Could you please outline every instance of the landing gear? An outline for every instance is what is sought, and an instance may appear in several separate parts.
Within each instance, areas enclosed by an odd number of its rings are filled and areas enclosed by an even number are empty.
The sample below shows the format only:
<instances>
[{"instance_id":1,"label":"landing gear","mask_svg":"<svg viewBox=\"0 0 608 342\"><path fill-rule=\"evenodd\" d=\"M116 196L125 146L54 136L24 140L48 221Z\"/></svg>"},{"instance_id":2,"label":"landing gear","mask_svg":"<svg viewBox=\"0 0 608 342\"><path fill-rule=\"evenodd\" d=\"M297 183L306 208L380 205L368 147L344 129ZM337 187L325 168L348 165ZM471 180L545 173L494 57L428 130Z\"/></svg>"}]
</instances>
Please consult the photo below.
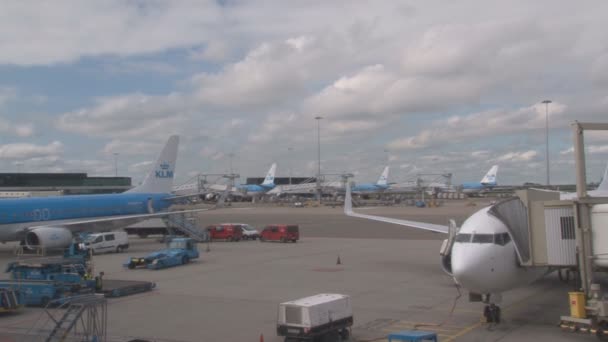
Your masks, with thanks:
<instances>
[{"instance_id":1,"label":"landing gear","mask_svg":"<svg viewBox=\"0 0 608 342\"><path fill-rule=\"evenodd\" d=\"M493 303L489 303L491 304L485 306L484 311L484 317L486 321L486 323L493 324L499 324L501 319L501 310L499 306Z\"/></svg>"},{"instance_id":2,"label":"landing gear","mask_svg":"<svg viewBox=\"0 0 608 342\"><path fill-rule=\"evenodd\" d=\"M486 323L488 323L491 327L500 323L501 319L501 308L495 303L499 303L503 300L501 294L494 294L493 297L490 293L482 296L483 302L487 304L484 308L483 314L485 319Z\"/></svg>"}]
</instances>

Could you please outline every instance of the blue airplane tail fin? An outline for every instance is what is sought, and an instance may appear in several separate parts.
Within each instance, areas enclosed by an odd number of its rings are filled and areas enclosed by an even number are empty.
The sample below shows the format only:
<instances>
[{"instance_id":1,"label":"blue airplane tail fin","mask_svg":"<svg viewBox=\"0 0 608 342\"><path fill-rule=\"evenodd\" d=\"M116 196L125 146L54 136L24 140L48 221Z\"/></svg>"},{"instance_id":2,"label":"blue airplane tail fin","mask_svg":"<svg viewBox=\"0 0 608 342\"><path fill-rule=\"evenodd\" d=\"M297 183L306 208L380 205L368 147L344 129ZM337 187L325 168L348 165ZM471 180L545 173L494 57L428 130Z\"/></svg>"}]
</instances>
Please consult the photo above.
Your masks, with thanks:
<instances>
[{"instance_id":1,"label":"blue airplane tail fin","mask_svg":"<svg viewBox=\"0 0 608 342\"><path fill-rule=\"evenodd\" d=\"M172 192L174 173L179 142L179 137L176 135L172 135L169 139L160 154L151 171L147 175L142 183L142 184L127 191L131 193L168 193Z\"/></svg>"},{"instance_id":2,"label":"blue airplane tail fin","mask_svg":"<svg viewBox=\"0 0 608 342\"><path fill-rule=\"evenodd\" d=\"M388 180L389 170L389 166L386 166L383 171L376 184L377 185L381 187L385 187L388 186Z\"/></svg>"},{"instance_id":3,"label":"blue airplane tail fin","mask_svg":"<svg viewBox=\"0 0 608 342\"><path fill-rule=\"evenodd\" d=\"M276 169L276 163L273 163L270 168L262 184L261 185L265 187L271 187L275 185L274 181L275 177Z\"/></svg>"},{"instance_id":4,"label":"blue airplane tail fin","mask_svg":"<svg viewBox=\"0 0 608 342\"><path fill-rule=\"evenodd\" d=\"M480 183L484 185L492 185L492 186L497 184L496 180L498 168L498 165L493 165L491 168L482 179Z\"/></svg>"}]
</instances>

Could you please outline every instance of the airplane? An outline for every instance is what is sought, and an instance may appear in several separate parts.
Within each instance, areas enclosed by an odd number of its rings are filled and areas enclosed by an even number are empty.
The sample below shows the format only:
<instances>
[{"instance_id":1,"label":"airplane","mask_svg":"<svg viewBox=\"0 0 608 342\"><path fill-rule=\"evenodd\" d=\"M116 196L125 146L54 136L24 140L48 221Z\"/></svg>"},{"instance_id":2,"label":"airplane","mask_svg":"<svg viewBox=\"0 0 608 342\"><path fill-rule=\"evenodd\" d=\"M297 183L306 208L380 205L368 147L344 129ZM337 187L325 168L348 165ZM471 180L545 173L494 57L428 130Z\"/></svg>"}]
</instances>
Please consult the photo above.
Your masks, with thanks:
<instances>
[{"instance_id":1,"label":"airplane","mask_svg":"<svg viewBox=\"0 0 608 342\"><path fill-rule=\"evenodd\" d=\"M243 196L255 196L263 194L275 188L275 183L274 183L276 171L276 163L273 163L268 171L264 180L261 184L245 184L237 185L229 189L232 195ZM227 185L219 184L211 184L204 190L205 194L201 194L207 199L211 199L215 198L217 194L225 192L228 187Z\"/></svg>"},{"instance_id":2,"label":"airplane","mask_svg":"<svg viewBox=\"0 0 608 342\"><path fill-rule=\"evenodd\" d=\"M381 175L376 183L367 183L355 185L352 190L354 192L377 192L386 190L389 186L388 182L389 166L386 166L383 171Z\"/></svg>"},{"instance_id":3,"label":"airplane","mask_svg":"<svg viewBox=\"0 0 608 342\"><path fill-rule=\"evenodd\" d=\"M355 213L352 208L352 197L350 187L347 185L344 207L344 212L348 216L390 223L449 235L443 243L440 251L441 265L444 271L452 277L456 283L470 292L470 299L474 298L487 304L483 312L493 305L499 304L502 299L502 293L518 287L527 285L534 281L539 279L549 272L548 267L521 267L518 262L518 250L504 219L500 218L494 210L500 203L481 209L466 219L459 229L454 220L450 220L448 226Z\"/></svg>"},{"instance_id":4,"label":"airplane","mask_svg":"<svg viewBox=\"0 0 608 342\"><path fill-rule=\"evenodd\" d=\"M595 190L587 191L587 195L591 197L608 197L608 165L607 165L604 172L601 182ZM572 200L577 198L577 193L576 192L572 193L560 193L560 200Z\"/></svg>"},{"instance_id":5,"label":"airplane","mask_svg":"<svg viewBox=\"0 0 608 342\"><path fill-rule=\"evenodd\" d=\"M491 189L497 185L496 178L498 169L498 165L493 165L489 171L485 175L480 182L470 182L461 184L462 192L466 193L475 192L479 192L484 190Z\"/></svg>"},{"instance_id":6,"label":"airplane","mask_svg":"<svg viewBox=\"0 0 608 342\"><path fill-rule=\"evenodd\" d=\"M74 234L81 232L105 231L119 229L147 219L165 217L171 214L178 214L187 212L202 211L201 209L172 212L166 212L172 204L172 188L179 138L175 135L170 137L159 155L158 159L141 184L123 193L115 194L55 196L49 197L6 199L0 200L0 242L19 241L27 248L43 247L49 249L66 247L71 245Z\"/></svg>"},{"instance_id":7,"label":"airplane","mask_svg":"<svg viewBox=\"0 0 608 342\"><path fill-rule=\"evenodd\" d=\"M274 183L276 171L276 163L273 163L268 171L264 180L261 184L257 185L258 184L249 184L239 185L236 187L238 191L242 192L248 195L260 194L265 193L275 187L275 183Z\"/></svg>"}]
</instances>

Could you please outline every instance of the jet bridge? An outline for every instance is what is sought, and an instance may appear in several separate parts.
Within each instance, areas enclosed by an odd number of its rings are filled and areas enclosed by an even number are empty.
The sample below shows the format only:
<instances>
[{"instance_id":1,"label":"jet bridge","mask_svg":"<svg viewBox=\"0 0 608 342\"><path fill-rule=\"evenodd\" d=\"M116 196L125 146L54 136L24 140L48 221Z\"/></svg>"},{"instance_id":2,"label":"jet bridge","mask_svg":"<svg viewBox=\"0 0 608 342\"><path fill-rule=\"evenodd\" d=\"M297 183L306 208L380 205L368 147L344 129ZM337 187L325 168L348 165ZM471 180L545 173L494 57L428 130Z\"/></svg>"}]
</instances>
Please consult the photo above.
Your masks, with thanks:
<instances>
[{"instance_id":1,"label":"jet bridge","mask_svg":"<svg viewBox=\"0 0 608 342\"><path fill-rule=\"evenodd\" d=\"M504 223L507 227L515 245L520 265L531 267L571 267L577 265L577 261L574 216L574 201L560 201L558 192L531 189L515 191L517 196L498 203L491 208L489 212Z\"/></svg>"},{"instance_id":2,"label":"jet bridge","mask_svg":"<svg viewBox=\"0 0 608 342\"><path fill-rule=\"evenodd\" d=\"M592 197L587 196L583 136L583 130L608 130L608 124L573 123L577 183L577 197L573 200L560 200L560 192L532 189L515 191L517 196L495 204L488 212L505 224L514 243L520 265L526 267L577 268L580 275L582 289L586 294L594 282L594 272L599 269L606 270L608 265L608 232L605 232L608 221L608 198Z\"/></svg>"}]
</instances>

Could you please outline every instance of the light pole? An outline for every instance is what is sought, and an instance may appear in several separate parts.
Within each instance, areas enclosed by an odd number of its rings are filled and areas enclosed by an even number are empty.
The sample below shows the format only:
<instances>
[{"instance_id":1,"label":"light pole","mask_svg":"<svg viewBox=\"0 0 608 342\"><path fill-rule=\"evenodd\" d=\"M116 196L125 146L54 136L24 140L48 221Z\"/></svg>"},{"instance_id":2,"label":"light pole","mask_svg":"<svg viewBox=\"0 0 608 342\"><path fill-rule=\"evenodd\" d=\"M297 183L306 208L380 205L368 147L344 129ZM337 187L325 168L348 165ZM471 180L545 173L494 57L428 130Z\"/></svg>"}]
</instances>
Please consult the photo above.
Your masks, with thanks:
<instances>
[{"instance_id":1,"label":"light pole","mask_svg":"<svg viewBox=\"0 0 608 342\"><path fill-rule=\"evenodd\" d=\"M549 147L549 125L548 110L549 104L553 102L550 100L545 100L541 102L545 104L546 108L546 183L548 187L550 184L550 178Z\"/></svg>"},{"instance_id":2,"label":"light pole","mask_svg":"<svg viewBox=\"0 0 608 342\"><path fill-rule=\"evenodd\" d=\"M228 154L229 160L230 175L231 174L233 174L233 165L232 160L235 155L232 152Z\"/></svg>"},{"instance_id":3,"label":"light pole","mask_svg":"<svg viewBox=\"0 0 608 342\"><path fill-rule=\"evenodd\" d=\"M320 120L324 118L320 117L322 116L318 116L314 118L317 120L317 124L318 156L318 170L316 179L317 187L317 199L319 203L320 203L322 195L321 192L321 185L320 181L321 173L321 155L320 134Z\"/></svg>"},{"instance_id":4,"label":"light pole","mask_svg":"<svg viewBox=\"0 0 608 342\"><path fill-rule=\"evenodd\" d=\"M115 152L113 153L114 157L115 171L115 177L117 177L117 158L119 154L120 153Z\"/></svg>"},{"instance_id":5,"label":"light pole","mask_svg":"<svg viewBox=\"0 0 608 342\"><path fill-rule=\"evenodd\" d=\"M291 151L293 151L293 149L292 147L288 147L289 161L289 185L292 185L292 164Z\"/></svg>"}]
</instances>

